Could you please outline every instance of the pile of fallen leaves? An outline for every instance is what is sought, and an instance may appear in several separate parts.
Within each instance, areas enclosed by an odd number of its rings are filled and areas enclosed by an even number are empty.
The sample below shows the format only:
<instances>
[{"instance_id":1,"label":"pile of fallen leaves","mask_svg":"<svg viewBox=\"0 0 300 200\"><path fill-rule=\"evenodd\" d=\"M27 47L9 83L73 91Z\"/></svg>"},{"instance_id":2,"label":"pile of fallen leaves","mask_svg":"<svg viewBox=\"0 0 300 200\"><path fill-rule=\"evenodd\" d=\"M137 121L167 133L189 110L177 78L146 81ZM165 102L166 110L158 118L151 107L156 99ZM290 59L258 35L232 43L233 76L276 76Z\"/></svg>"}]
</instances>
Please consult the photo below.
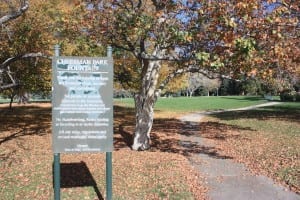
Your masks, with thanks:
<instances>
[{"instance_id":1,"label":"pile of fallen leaves","mask_svg":"<svg viewBox=\"0 0 300 200\"><path fill-rule=\"evenodd\" d=\"M187 157L188 153L179 144L180 139L177 133L180 122L166 119L158 119L154 129L152 150L145 152L136 152L129 149L134 123L134 111L116 107L115 112L114 142L115 148L113 155L113 195L114 199L186 199L205 199L207 190L202 177L191 167ZM53 154L51 144L51 111L50 104L30 104L25 106L14 106L13 111L7 109L7 105L0 105L0 189L1 199L53 199L53 179L52 172ZM105 153L96 154L61 154L61 199L105 199Z\"/></svg>"}]
</instances>

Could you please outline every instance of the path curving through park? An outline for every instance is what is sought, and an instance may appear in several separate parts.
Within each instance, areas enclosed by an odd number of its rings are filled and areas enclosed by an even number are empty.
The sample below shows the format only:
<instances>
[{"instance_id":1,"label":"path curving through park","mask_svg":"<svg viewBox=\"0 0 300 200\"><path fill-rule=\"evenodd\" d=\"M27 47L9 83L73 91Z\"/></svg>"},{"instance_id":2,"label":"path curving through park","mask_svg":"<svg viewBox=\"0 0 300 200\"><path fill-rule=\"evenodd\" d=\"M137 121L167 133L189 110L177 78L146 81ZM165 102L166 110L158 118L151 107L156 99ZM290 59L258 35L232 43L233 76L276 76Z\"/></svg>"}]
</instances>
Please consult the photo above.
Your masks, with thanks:
<instances>
[{"instance_id":1,"label":"path curving through park","mask_svg":"<svg viewBox=\"0 0 300 200\"><path fill-rule=\"evenodd\" d=\"M209 187L208 198L212 200L300 200L300 196L293 192L277 184L271 179L265 176L257 175L252 174L244 165L233 161L231 158L209 153L209 151L204 151L196 155L200 162L194 162L193 159L190 160L191 164L204 176L207 182L207 186ZM247 110L256 109L254 108L269 106L278 104L281 102L270 102L263 104L236 109L222 110L209 112L191 113L180 118L185 124L183 128L185 132L189 132L192 134L183 134L181 140L181 144L186 148L193 148L196 143L199 146L203 149L215 149L216 147L208 143L205 139L193 134L194 130L199 128L199 123L202 119L204 117L211 114L230 111Z\"/></svg>"}]
</instances>

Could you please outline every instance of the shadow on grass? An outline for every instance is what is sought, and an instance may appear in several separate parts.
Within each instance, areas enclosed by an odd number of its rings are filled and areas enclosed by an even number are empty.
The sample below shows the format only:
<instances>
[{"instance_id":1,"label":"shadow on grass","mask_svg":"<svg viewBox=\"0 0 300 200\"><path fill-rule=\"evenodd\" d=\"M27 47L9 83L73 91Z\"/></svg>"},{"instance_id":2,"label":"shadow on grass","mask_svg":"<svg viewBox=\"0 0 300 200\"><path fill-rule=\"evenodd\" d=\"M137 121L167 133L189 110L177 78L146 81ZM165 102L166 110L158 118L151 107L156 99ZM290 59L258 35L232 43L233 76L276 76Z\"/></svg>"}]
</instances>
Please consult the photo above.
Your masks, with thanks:
<instances>
[{"instance_id":1,"label":"shadow on grass","mask_svg":"<svg viewBox=\"0 0 300 200\"><path fill-rule=\"evenodd\" d=\"M93 187L94 190L99 200L104 200L103 196L98 188L97 184L92 175L86 164L87 163L80 161L82 162L76 163L62 163L60 164L61 168L61 188L65 188L84 187L89 187L87 186Z\"/></svg>"},{"instance_id":2,"label":"shadow on grass","mask_svg":"<svg viewBox=\"0 0 300 200\"><path fill-rule=\"evenodd\" d=\"M187 156L194 153L201 153L215 157L224 158L224 156L219 154L219 149L212 147L203 146L195 142L188 143L182 140L181 136L189 137L190 136L200 136L203 138L218 140L225 140L234 137L238 138L240 135L230 135L223 132L244 130L255 131L250 128L245 128L238 126L228 125L218 122L203 122L199 124L184 123L174 118L159 118L154 120L153 128L151 135L152 151L157 151L177 153ZM2 109L0 115L0 122L2 125L0 128L0 133L7 132L4 134L0 134L0 145L11 140L25 136L36 135L42 136L51 132L51 107L45 107L25 106L27 107L15 107L13 112ZM133 135L135 124L135 112L134 108L114 106L114 144L115 150L131 147L133 139ZM277 106L257 110L228 112L214 114L215 117L225 120L239 119L243 118L247 119L252 118L262 119L274 118L282 120L293 121L299 122L300 116L300 111L295 111L294 107Z\"/></svg>"},{"instance_id":3,"label":"shadow on grass","mask_svg":"<svg viewBox=\"0 0 300 200\"><path fill-rule=\"evenodd\" d=\"M266 100L262 97L256 96L243 96L241 99L241 96L233 97L235 96L223 96L220 98L227 99L232 99L242 101L255 101Z\"/></svg>"},{"instance_id":4,"label":"shadow on grass","mask_svg":"<svg viewBox=\"0 0 300 200\"><path fill-rule=\"evenodd\" d=\"M277 120L300 123L300 104L295 104L294 106L290 106L293 104L289 104L287 105L283 105L271 106L257 109L253 110L239 111L234 111L219 113L211 114L211 116L218 118L222 120L227 120L244 119L248 119L269 120ZM299 107L296 106L298 105Z\"/></svg>"},{"instance_id":5,"label":"shadow on grass","mask_svg":"<svg viewBox=\"0 0 300 200\"><path fill-rule=\"evenodd\" d=\"M239 137L237 136L229 136L221 133L225 126L231 129L246 129L235 126L229 126L224 124L216 123L207 123L195 124L185 123L177 119L163 118L159 118L154 120L153 126L151 134L151 147L150 151L157 151L173 153L180 154L186 156L191 156L191 154L205 154L212 157L222 159L230 159L233 157L226 156L219 153L220 151L216 147L212 147L201 145L197 141L193 142L189 141L182 141L181 136L200 136L202 131L217 132L219 134L215 134L205 135L204 137L213 139L224 140L229 137ZM121 107L115 107L115 117L119 120L117 124L115 124L115 131L114 146L116 151L117 151L123 148L130 148L132 144L133 139L134 125L134 118L135 114L133 109Z\"/></svg>"},{"instance_id":6,"label":"shadow on grass","mask_svg":"<svg viewBox=\"0 0 300 200\"><path fill-rule=\"evenodd\" d=\"M36 135L42 136L50 133L51 121L51 108L47 108L32 106L27 106L23 107L15 107L12 111L8 108L1 108L0 117L0 133L6 132L6 134L0 134L0 145L11 140L25 136Z\"/></svg>"}]
</instances>

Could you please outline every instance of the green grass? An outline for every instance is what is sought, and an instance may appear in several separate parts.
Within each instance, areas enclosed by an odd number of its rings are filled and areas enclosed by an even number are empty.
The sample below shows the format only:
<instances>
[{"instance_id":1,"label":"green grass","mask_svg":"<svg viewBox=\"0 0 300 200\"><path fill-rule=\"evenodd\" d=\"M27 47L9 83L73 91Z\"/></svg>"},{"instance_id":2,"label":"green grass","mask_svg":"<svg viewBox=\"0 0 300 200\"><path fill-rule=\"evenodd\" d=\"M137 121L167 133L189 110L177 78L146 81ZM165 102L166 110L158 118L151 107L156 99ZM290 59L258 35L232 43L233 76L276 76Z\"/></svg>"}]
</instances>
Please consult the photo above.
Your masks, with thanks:
<instances>
[{"instance_id":1,"label":"green grass","mask_svg":"<svg viewBox=\"0 0 300 200\"><path fill-rule=\"evenodd\" d=\"M159 98L155 105L155 110L165 111L184 112L204 111L211 110L228 109L239 108L268 102L261 97L251 96L221 96L217 97L215 96L207 97L202 97L194 97L190 98L186 97L166 98ZM128 107L134 107L134 100L129 98L125 99L115 99L115 103Z\"/></svg>"},{"instance_id":2,"label":"green grass","mask_svg":"<svg viewBox=\"0 0 300 200\"><path fill-rule=\"evenodd\" d=\"M251 166L259 170L264 172L276 180L280 180L296 191L300 191L300 162L299 160L300 150L299 146L300 142L300 102L285 102L281 104L247 111L218 113L213 115L218 121L219 123L234 127L239 130L240 134L237 139L232 139L229 144L239 158L246 158L245 162L248 163L251 161Z\"/></svg>"},{"instance_id":3,"label":"green grass","mask_svg":"<svg viewBox=\"0 0 300 200\"><path fill-rule=\"evenodd\" d=\"M4 99L0 98L0 103L9 103L11 101L8 99Z\"/></svg>"},{"instance_id":4,"label":"green grass","mask_svg":"<svg viewBox=\"0 0 300 200\"><path fill-rule=\"evenodd\" d=\"M300 136L300 130L296 128L297 120L299 123L300 111L300 102L290 103L285 102L278 105L264 107L262 108L258 108L254 110L234 112L229 112L217 114L214 115L221 119L228 124L237 126L245 128L251 128L252 130L261 131L267 133L275 133L285 135Z\"/></svg>"}]
</instances>

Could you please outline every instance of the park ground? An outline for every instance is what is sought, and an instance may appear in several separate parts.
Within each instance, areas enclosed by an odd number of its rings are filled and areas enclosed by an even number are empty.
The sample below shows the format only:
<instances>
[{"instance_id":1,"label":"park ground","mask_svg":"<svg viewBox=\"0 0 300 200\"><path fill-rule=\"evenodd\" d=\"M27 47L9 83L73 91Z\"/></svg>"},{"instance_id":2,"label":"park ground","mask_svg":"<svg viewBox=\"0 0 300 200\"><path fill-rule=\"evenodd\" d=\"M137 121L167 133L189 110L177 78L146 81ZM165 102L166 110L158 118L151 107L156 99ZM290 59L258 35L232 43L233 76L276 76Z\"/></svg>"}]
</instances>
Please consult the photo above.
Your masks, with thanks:
<instances>
[{"instance_id":1,"label":"park ground","mask_svg":"<svg viewBox=\"0 0 300 200\"><path fill-rule=\"evenodd\" d=\"M191 166L190 161L195 154L203 152L203 148L197 147L190 149L181 145L181 141L183 123L177 118L193 110L172 110L165 105L156 108L155 120L152 133L152 150L145 152L132 152L129 147L134 127L134 109L124 101L118 101L114 108L115 123L114 128L113 175L113 199L206 199L208 188L205 183L205 179ZM254 173L268 176L288 189L299 193L300 189L300 150L298 145L300 141L300 103L285 103L275 106L246 111L220 113L208 116L200 123L199 130L193 134L203 137L218 145L212 154L224 155L244 164ZM24 105L14 105L13 111L9 110L6 103L0 105L0 196L4 199L53 199L52 172L53 153L51 147L51 108L49 103L32 104ZM105 199L105 154L64 154L61 159L62 167L62 199ZM245 100L238 100L244 106L248 106ZM261 103L259 100L253 103ZM210 110L215 108L205 108Z\"/></svg>"}]
</instances>

